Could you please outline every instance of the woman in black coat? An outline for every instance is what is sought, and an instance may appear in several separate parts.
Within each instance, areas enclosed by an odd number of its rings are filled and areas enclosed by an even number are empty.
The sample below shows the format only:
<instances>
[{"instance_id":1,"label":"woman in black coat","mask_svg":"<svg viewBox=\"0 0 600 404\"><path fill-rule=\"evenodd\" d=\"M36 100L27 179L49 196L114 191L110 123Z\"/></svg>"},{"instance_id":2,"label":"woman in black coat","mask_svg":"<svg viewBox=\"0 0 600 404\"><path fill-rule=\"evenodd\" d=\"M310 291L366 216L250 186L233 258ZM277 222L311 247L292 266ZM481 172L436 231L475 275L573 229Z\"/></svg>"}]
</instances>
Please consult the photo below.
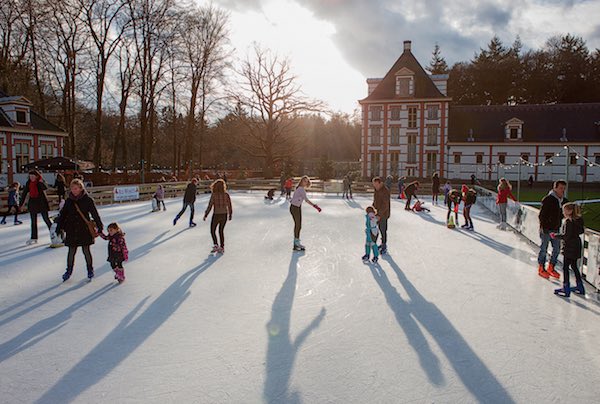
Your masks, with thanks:
<instances>
[{"instance_id":1,"label":"woman in black coat","mask_svg":"<svg viewBox=\"0 0 600 404\"><path fill-rule=\"evenodd\" d=\"M58 196L58 200L59 206L61 202L65 197L65 180L64 176L60 173L59 172L56 176L54 187Z\"/></svg>"},{"instance_id":2,"label":"woman in black coat","mask_svg":"<svg viewBox=\"0 0 600 404\"><path fill-rule=\"evenodd\" d=\"M76 179L71 182L69 195L57 221L58 225L57 232L63 230L66 234L64 242L68 248L67 265L66 273L63 276L63 281L68 280L71 276L73 271L75 255L79 246L81 246L84 254L87 266L87 276L90 281L94 276L94 272L91 252L89 247L94 243L95 239L82 216L89 221L91 217L95 222L97 228L95 233L103 231L103 225L96 208L93 199L86 193L82 180ZM77 206L82 213L80 215Z\"/></svg>"},{"instance_id":3,"label":"woman in black coat","mask_svg":"<svg viewBox=\"0 0 600 404\"><path fill-rule=\"evenodd\" d=\"M561 233L550 233L551 238L557 238L562 240L562 252L564 257L563 264L563 288L554 290L554 294L569 297L571 290L570 283L569 268L573 270L576 278L576 287L573 289L578 293L584 295L585 291L580 272L577 265L577 261L582 255L582 249L581 234L583 234L585 229L580 207L573 202L563 205L563 213L565 218Z\"/></svg>"},{"instance_id":4,"label":"woman in black coat","mask_svg":"<svg viewBox=\"0 0 600 404\"><path fill-rule=\"evenodd\" d=\"M31 237L27 244L36 244L38 239L37 216L40 213L49 230L52 224L48 216L49 206L46 194L45 192L48 188L39 171L35 170L29 171L29 178L24 187L21 199L21 209L27 199L27 208L29 212L31 220Z\"/></svg>"}]
</instances>

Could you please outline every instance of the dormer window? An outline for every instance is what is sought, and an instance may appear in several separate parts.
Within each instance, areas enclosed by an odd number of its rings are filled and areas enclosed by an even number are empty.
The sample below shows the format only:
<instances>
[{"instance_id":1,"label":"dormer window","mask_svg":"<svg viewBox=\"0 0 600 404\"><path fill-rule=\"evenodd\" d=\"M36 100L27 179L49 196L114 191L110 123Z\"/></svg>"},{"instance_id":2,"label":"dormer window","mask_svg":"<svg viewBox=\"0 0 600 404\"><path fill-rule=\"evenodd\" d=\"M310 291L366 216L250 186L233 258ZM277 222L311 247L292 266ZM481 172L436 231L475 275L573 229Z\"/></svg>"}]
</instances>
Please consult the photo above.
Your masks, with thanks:
<instances>
[{"instance_id":1,"label":"dormer window","mask_svg":"<svg viewBox=\"0 0 600 404\"><path fill-rule=\"evenodd\" d=\"M517 118L513 118L505 123L505 139L508 141L521 141L522 139L523 125L523 121Z\"/></svg>"},{"instance_id":2,"label":"dormer window","mask_svg":"<svg viewBox=\"0 0 600 404\"><path fill-rule=\"evenodd\" d=\"M23 110L16 110L16 122L19 124L27 124L27 112Z\"/></svg>"},{"instance_id":3,"label":"dormer window","mask_svg":"<svg viewBox=\"0 0 600 404\"><path fill-rule=\"evenodd\" d=\"M474 134L473 129L469 129L468 134L467 142L474 142L475 140L473 134Z\"/></svg>"},{"instance_id":4,"label":"dormer window","mask_svg":"<svg viewBox=\"0 0 600 404\"><path fill-rule=\"evenodd\" d=\"M400 97L409 97L414 95L414 72L406 68L401 68L396 74L396 95Z\"/></svg>"}]
</instances>

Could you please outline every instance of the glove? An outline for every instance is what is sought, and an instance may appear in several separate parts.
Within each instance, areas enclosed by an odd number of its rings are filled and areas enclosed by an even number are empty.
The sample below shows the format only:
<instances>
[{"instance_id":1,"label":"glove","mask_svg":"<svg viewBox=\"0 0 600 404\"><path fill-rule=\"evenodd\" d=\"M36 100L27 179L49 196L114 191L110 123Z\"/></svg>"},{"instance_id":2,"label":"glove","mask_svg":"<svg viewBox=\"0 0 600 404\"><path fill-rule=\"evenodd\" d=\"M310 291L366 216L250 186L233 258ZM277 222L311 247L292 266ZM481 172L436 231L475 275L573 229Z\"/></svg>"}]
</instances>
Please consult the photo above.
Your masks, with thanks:
<instances>
[{"instance_id":1,"label":"glove","mask_svg":"<svg viewBox=\"0 0 600 404\"><path fill-rule=\"evenodd\" d=\"M228 218L230 222L232 219L232 215L229 215L229 218Z\"/></svg>"},{"instance_id":2,"label":"glove","mask_svg":"<svg viewBox=\"0 0 600 404\"><path fill-rule=\"evenodd\" d=\"M549 235L552 239L555 239L556 237L556 233L554 232L550 232Z\"/></svg>"},{"instance_id":3,"label":"glove","mask_svg":"<svg viewBox=\"0 0 600 404\"><path fill-rule=\"evenodd\" d=\"M315 204L314 207L319 213L323 210L319 207L319 206Z\"/></svg>"}]
</instances>

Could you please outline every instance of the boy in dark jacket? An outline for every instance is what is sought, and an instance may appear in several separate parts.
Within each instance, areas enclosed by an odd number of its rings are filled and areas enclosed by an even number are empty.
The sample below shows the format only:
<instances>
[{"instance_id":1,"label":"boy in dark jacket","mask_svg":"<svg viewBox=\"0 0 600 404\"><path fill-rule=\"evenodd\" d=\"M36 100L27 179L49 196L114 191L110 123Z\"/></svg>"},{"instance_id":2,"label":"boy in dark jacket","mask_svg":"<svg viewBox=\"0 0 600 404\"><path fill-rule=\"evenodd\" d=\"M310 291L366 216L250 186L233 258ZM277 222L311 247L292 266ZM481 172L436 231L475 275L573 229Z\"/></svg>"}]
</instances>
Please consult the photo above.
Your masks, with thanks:
<instances>
[{"instance_id":1,"label":"boy in dark jacket","mask_svg":"<svg viewBox=\"0 0 600 404\"><path fill-rule=\"evenodd\" d=\"M419 183L418 181L414 181L407 185L404 191L407 201L405 206L405 210L411 210L411 201L413 197L417 198L416 192L418 191Z\"/></svg>"},{"instance_id":2,"label":"boy in dark jacket","mask_svg":"<svg viewBox=\"0 0 600 404\"><path fill-rule=\"evenodd\" d=\"M473 223L470 213L471 208L475 204L476 200L476 191L470 187L464 195L464 208L463 213L465 220L465 224L460 227L470 230L474 230Z\"/></svg>"},{"instance_id":3,"label":"boy in dark jacket","mask_svg":"<svg viewBox=\"0 0 600 404\"><path fill-rule=\"evenodd\" d=\"M562 240L562 252L564 257L563 268L563 288L554 290L554 293L565 297L569 297L571 291L569 279L569 268L573 269L576 279L576 286L573 290L577 293L584 295L585 291L580 272L577 266L577 261L581 256L582 244L580 235L584 233L584 225L580 207L574 203L566 203L563 207L563 212L566 219L565 220L560 234L550 233L550 237L554 240Z\"/></svg>"},{"instance_id":4,"label":"boy in dark jacket","mask_svg":"<svg viewBox=\"0 0 600 404\"><path fill-rule=\"evenodd\" d=\"M562 180L554 182L553 189L543 198L539 216L541 245L538 257L538 274L543 278L547 279L551 276L559 280L560 274L554 269L557 261L560 249L560 240L551 238L549 233L558 233L563 219L562 206L569 201L564 196L566 186L566 182ZM545 266L547 256L548 244L552 244L552 252L549 265L546 271Z\"/></svg>"},{"instance_id":5,"label":"boy in dark jacket","mask_svg":"<svg viewBox=\"0 0 600 404\"><path fill-rule=\"evenodd\" d=\"M372 183L375 189L373 206L378 213L379 221L379 228L382 238L382 243L379 247L379 251L382 255L387 253L387 223L390 216L390 192L379 176L372 179Z\"/></svg>"},{"instance_id":6,"label":"boy in dark jacket","mask_svg":"<svg viewBox=\"0 0 600 404\"><path fill-rule=\"evenodd\" d=\"M22 222L18 220L19 208L19 188L20 186L18 182L15 182L9 187L8 192L7 209L3 216L2 220L1 220L0 224L6 224L6 218L14 208L15 213L14 214L14 224L17 225L22 224Z\"/></svg>"},{"instance_id":7,"label":"boy in dark jacket","mask_svg":"<svg viewBox=\"0 0 600 404\"><path fill-rule=\"evenodd\" d=\"M190 212L189 227L193 227L197 225L193 221L195 211L194 204L196 199L197 185L197 181L194 177L187 186L184 196L183 202L183 206L181 210L177 215L173 221L173 225L175 226L177 222L189 206Z\"/></svg>"}]
</instances>

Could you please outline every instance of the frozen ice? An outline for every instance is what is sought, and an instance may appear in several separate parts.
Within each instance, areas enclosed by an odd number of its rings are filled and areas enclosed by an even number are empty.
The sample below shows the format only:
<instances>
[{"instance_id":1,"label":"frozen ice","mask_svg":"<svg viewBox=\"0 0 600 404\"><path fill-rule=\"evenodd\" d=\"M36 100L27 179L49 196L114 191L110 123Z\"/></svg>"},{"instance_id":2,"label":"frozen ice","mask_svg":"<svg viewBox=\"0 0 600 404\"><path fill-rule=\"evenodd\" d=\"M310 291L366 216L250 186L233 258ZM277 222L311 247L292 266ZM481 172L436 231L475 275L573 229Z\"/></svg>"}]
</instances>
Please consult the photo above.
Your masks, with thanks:
<instances>
[{"instance_id":1,"label":"frozen ice","mask_svg":"<svg viewBox=\"0 0 600 404\"><path fill-rule=\"evenodd\" d=\"M117 205L99 208L104 223L119 222L126 233L131 258L125 265L127 281L118 286L106 260L106 241L98 240L92 248L97 276L92 283L86 283L85 263L79 251L72 279L62 284L67 248L50 249L48 231L42 229L38 246L24 246L29 236L29 223L0 227L0 396L3 403L131 402L268 403L529 402L597 402L600 396L600 309L589 286L587 299L576 296L566 299L552 295L559 282L543 280L537 274L535 248L512 232L497 230L495 220L482 208L474 207L475 232L445 228L445 207L431 206L431 214L406 212L401 201L392 201L387 255L376 265L364 263L364 209L372 200L365 195L349 202L334 196L310 195L324 210L320 213L305 204L301 240L308 250L304 253L292 252L293 225L286 200L265 201L262 194L233 193L234 214L226 229L226 254L213 257L208 221L201 222L208 196L201 196L196 203L196 228L187 228L188 212L175 227L171 222L181 205L181 199L167 200L167 212L150 213L150 202Z\"/></svg>"}]
</instances>

